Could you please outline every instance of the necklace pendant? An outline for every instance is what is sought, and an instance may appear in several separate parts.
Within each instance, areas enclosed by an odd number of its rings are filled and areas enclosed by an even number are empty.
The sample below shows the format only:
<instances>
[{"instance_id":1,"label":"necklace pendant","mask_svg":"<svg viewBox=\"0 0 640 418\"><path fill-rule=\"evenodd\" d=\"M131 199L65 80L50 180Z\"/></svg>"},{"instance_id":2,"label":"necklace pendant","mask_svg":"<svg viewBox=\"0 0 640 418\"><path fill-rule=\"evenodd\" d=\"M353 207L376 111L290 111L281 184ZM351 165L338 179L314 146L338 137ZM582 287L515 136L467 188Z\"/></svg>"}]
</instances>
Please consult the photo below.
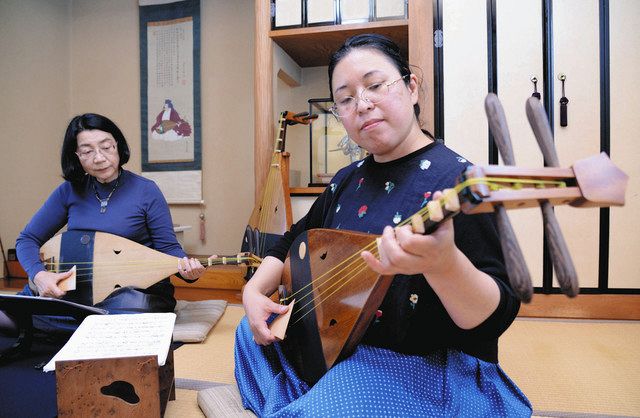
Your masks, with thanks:
<instances>
[{"instance_id":1,"label":"necklace pendant","mask_svg":"<svg viewBox=\"0 0 640 418\"><path fill-rule=\"evenodd\" d=\"M104 200L101 200L100 203L100 213L102 214L106 212L108 201Z\"/></svg>"}]
</instances>

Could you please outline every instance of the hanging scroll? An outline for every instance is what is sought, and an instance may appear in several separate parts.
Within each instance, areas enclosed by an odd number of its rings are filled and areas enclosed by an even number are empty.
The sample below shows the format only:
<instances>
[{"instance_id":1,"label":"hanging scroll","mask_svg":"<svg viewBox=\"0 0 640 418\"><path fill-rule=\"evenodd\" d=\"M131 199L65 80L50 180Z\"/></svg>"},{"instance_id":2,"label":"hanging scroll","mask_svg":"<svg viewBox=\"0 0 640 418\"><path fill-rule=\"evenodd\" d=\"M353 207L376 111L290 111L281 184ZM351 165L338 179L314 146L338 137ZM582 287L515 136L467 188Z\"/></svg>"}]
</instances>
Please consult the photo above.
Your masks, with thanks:
<instances>
[{"instance_id":1,"label":"hanging scroll","mask_svg":"<svg viewBox=\"0 0 640 418\"><path fill-rule=\"evenodd\" d=\"M174 1L170 0L139 0L140 28L141 110L142 175L156 181L169 203L202 203L200 95L200 7L199 0Z\"/></svg>"}]
</instances>

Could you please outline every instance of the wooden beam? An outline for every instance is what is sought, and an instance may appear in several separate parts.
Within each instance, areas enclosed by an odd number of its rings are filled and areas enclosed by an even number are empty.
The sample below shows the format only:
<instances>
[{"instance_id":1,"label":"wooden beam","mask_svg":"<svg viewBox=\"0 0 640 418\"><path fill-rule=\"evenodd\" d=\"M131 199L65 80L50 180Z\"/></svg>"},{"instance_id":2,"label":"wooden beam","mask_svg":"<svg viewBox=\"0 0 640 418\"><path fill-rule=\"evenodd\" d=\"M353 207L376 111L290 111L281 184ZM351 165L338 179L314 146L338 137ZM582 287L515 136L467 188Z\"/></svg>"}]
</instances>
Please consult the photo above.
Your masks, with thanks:
<instances>
[{"instance_id":1,"label":"wooden beam","mask_svg":"<svg viewBox=\"0 0 640 418\"><path fill-rule=\"evenodd\" d=\"M281 80L290 87L299 87L300 83L292 76L282 69L279 69L277 75L280 80Z\"/></svg>"},{"instance_id":2,"label":"wooden beam","mask_svg":"<svg viewBox=\"0 0 640 418\"><path fill-rule=\"evenodd\" d=\"M413 68L417 75L422 77L422 81L419 102L421 111L420 118L421 127L434 134L434 98L433 94L434 82L434 71L433 67L434 59L433 25L433 4L431 0L413 0L408 3L409 26L408 31L408 37L409 63L419 69Z\"/></svg>"},{"instance_id":3,"label":"wooden beam","mask_svg":"<svg viewBox=\"0 0 640 418\"><path fill-rule=\"evenodd\" d=\"M269 168L269 163L273 148L274 123L273 116L273 90L272 86L273 74L273 45L269 35L271 22L270 17L270 2L262 0L255 0L254 69L254 153L255 203L260 200Z\"/></svg>"},{"instance_id":4,"label":"wooden beam","mask_svg":"<svg viewBox=\"0 0 640 418\"><path fill-rule=\"evenodd\" d=\"M636 320L640 320L640 295L588 294L583 294L573 298L569 298L564 295L556 294L552 295L534 294L532 302L528 304L522 304L519 314L520 317L568 318L585 319Z\"/></svg>"}]
</instances>

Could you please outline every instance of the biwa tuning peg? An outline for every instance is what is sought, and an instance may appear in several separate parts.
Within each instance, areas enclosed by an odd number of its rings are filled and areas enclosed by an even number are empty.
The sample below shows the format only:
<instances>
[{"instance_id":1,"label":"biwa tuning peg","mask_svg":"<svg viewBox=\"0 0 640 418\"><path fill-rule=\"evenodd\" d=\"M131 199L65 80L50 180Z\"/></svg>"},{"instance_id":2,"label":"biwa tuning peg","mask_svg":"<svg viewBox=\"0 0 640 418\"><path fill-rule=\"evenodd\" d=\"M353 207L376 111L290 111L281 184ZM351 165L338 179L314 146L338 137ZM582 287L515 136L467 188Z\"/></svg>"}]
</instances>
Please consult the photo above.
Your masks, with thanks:
<instances>
[{"instance_id":1,"label":"biwa tuning peg","mask_svg":"<svg viewBox=\"0 0 640 418\"><path fill-rule=\"evenodd\" d=\"M507 214L506 208L500 204L494 206L500 240L508 276L513 289L516 294L523 302L527 303L531 301L533 289L530 273L526 265L522 251L519 245L514 231ZM505 165L516 165L505 115L501 104L497 96L493 93L489 93L485 100L485 109L490 129Z\"/></svg>"},{"instance_id":2,"label":"biwa tuning peg","mask_svg":"<svg viewBox=\"0 0 640 418\"><path fill-rule=\"evenodd\" d=\"M577 296L579 289L577 274L552 206L549 201L544 200L539 203L542 210L544 227L549 244L549 249L557 279L562 292L570 297ZM553 141L552 131L542 103L530 97L526 103L526 114L547 165L551 167L559 167L560 165Z\"/></svg>"}]
</instances>

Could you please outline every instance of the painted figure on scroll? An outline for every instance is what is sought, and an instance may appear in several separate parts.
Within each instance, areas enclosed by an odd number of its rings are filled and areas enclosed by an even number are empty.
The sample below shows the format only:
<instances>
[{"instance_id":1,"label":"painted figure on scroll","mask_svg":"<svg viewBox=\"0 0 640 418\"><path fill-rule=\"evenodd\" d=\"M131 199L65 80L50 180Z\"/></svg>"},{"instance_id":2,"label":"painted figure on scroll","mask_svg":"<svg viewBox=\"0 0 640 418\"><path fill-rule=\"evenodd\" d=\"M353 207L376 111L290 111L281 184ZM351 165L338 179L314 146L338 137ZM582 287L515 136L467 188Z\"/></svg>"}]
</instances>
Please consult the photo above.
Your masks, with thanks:
<instances>
[{"instance_id":1,"label":"painted figure on scroll","mask_svg":"<svg viewBox=\"0 0 640 418\"><path fill-rule=\"evenodd\" d=\"M329 64L329 85L334 105L332 109L352 139L371 155L340 170L307 213L269 252L242 294L246 314L236 331L235 374L244 406L260 416L531 416L530 402L498 365L498 337L509 327L521 306L508 283L494 220L490 215L458 216L446 222L430 235L414 234L410 225L392 228L446 189L454 186L456 178L470 162L438 142L418 125L418 80L400 54L398 46L383 36L368 34L351 37L333 55ZM268 327L269 318L288 309L267 297L278 289L288 251L296 236L311 228L329 228L381 234L380 259L365 250L358 256L364 268L396 276L355 352L332 367L312 386L301 378L283 345L287 340L279 342Z\"/></svg>"},{"instance_id":2,"label":"painted figure on scroll","mask_svg":"<svg viewBox=\"0 0 640 418\"><path fill-rule=\"evenodd\" d=\"M74 117L68 125L62 146L61 163L63 176L66 181L56 188L19 235L16 245L18 259L29 275L29 284L19 293L23 295L62 298L66 293L57 286L60 281L70 276L71 272L57 273L47 271L39 256L40 247L66 225L68 231L80 230L101 231L117 235L164 253L180 257L179 274L185 279L197 279L205 269L199 261L187 258L176 238L168 205L158 186L153 182L122 168L129 160L130 152L126 140L120 129L108 118L101 115L88 113ZM95 305L114 313L157 312L172 312L175 306L174 289L168 278L146 289L139 289L127 286L118 289L103 301ZM34 318L34 327L47 332L72 332L79 325L72 318L43 316ZM0 312L4 318L5 325L9 326L8 317Z\"/></svg>"},{"instance_id":3,"label":"painted figure on scroll","mask_svg":"<svg viewBox=\"0 0 640 418\"><path fill-rule=\"evenodd\" d=\"M151 128L151 137L157 140L174 141L182 139L191 135L192 130L190 125L187 121L183 120L175 109L172 100L166 99L164 103L162 111L157 115L155 124Z\"/></svg>"}]
</instances>

